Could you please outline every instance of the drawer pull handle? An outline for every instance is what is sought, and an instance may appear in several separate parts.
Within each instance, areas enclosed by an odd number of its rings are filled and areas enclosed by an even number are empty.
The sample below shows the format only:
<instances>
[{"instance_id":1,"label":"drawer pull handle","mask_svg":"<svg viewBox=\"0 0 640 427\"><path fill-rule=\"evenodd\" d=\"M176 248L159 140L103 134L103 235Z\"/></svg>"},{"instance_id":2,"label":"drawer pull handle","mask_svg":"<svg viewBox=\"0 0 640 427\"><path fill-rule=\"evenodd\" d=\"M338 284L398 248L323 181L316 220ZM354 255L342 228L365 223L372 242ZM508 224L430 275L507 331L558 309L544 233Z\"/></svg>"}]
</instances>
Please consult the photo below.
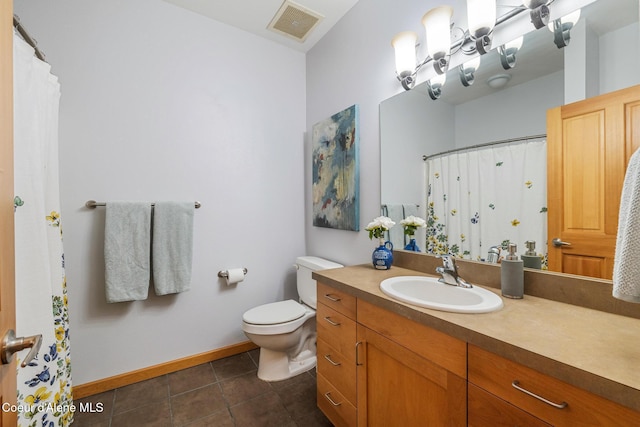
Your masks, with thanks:
<instances>
[{"instance_id":1,"label":"drawer pull handle","mask_svg":"<svg viewBox=\"0 0 640 427\"><path fill-rule=\"evenodd\" d=\"M342 324L338 322L334 322L331 318L327 316L328 317L324 317L325 320L333 326L339 326Z\"/></svg>"},{"instance_id":2,"label":"drawer pull handle","mask_svg":"<svg viewBox=\"0 0 640 427\"><path fill-rule=\"evenodd\" d=\"M558 409L563 409L569 405L565 402L558 404L548 400L538 395L519 386L519 381L515 379L512 383L512 386L516 389L543 402Z\"/></svg>"},{"instance_id":3,"label":"drawer pull handle","mask_svg":"<svg viewBox=\"0 0 640 427\"><path fill-rule=\"evenodd\" d=\"M328 362L334 366L338 366L342 364L340 362L336 362L332 360L330 354L324 356L324 357Z\"/></svg>"},{"instance_id":4,"label":"drawer pull handle","mask_svg":"<svg viewBox=\"0 0 640 427\"><path fill-rule=\"evenodd\" d=\"M328 392L324 394L325 398L334 406L340 406L341 404L341 402L335 402L330 396L330 392Z\"/></svg>"},{"instance_id":5,"label":"drawer pull handle","mask_svg":"<svg viewBox=\"0 0 640 427\"><path fill-rule=\"evenodd\" d=\"M356 356L356 366L362 366L363 364L359 362L359 348L362 343L362 341L358 341L355 346Z\"/></svg>"},{"instance_id":6,"label":"drawer pull handle","mask_svg":"<svg viewBox=\"0 0 640 427\"><path fill-rule=\"evenodd\" d=\"M330 294L324 294L325 298L326 298L333 302L337 302L341 301L341 298L337 297L334 297Z\"/></svg>"}]
</instances>

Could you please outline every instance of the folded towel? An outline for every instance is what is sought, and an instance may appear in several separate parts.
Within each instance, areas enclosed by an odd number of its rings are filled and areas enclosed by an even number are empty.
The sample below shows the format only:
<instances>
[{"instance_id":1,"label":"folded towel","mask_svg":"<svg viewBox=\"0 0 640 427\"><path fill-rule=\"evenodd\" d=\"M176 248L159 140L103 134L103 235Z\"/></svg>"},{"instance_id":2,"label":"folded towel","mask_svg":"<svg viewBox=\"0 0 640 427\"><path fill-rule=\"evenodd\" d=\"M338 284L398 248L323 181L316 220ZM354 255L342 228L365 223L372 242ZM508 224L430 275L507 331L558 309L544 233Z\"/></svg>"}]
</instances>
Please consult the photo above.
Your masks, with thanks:
<instances>
[{"instance_id":1,"label":"folded towel","mask_svg":"<svg viewBox=\"0 0 640 427\"><path fill-rule=\"evenodd\" d=\"M409 216L414 216L419 217L419 206L415 204L404 204L403 206L404 218L406 218Z\"/></svg>"},{"instance_id":2,"label":"folded towel","mask_svg":"<svg viewBox=\"0 0 640 427\"><path fill-rule=\"evenodd\" d=\"M156 202L155 207L153 224L152 263L154 288L157 295L163 295L187 291L190 287L192 267L194 201L189 202Z\"/></svg>"},{"instance_id":3,"label":"folded towel","mask_svg":"<svg viewBox=\"0 0 640 427\"><path fill-rule=\"evenodd\" d=\"M150 202L108 202L106 206L105 229L105 243L104 247L105 261L106 297L109 303L147 299L150 280L150 240L151 206Z\"/></svg>"},{"instance_id":4,"label":"folded towel","mask_svg":"<svg viewBox=\"0 0 640 427\"><path fill-rule=\"evenodd\" d=\"M613 296L626 301L640 303L640 149L632 155L627 169L622 191L620 207L613 276Z\"/></svg>"}]
</instances>

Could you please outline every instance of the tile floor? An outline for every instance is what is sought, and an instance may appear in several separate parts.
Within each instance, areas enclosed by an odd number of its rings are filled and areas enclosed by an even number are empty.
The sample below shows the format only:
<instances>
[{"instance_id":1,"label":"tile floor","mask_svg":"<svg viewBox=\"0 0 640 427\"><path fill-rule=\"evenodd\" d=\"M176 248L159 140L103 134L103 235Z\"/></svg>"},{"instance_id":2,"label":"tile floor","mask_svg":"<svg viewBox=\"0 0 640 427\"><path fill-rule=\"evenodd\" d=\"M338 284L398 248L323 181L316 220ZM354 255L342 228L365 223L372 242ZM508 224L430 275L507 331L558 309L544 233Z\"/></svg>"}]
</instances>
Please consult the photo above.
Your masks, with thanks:
<instances>
[{"instance_id":1,"label":"tile floor","mask_svg":"<svg viewBox=\"0 0 640 427\"><path fill-rule=\"evenodd\" d=\"M315 369L285 381L270 383L259 380L256 375L259 349L248 352L215 361L78 400L75 404L98 409L102 406L102 412L76 412L73 427L111 427L144 426L235 427L296 427L333 426L316 406L316 384Z\"/></svg>"}]
</instances>

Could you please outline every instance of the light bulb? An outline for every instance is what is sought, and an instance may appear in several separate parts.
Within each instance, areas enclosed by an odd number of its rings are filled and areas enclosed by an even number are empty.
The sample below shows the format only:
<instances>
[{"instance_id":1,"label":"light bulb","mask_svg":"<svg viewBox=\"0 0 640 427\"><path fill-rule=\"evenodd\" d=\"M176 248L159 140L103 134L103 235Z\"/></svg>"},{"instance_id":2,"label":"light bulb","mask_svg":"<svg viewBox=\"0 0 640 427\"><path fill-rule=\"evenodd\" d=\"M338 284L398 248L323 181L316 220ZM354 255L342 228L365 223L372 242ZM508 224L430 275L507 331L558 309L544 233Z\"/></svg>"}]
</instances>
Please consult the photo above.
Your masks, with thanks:
<instances>
[{"instance_id":1,"label":"light bulb","mask_svg":"<svg viewBox=\"0 0 640 427\"><path fill-rule=\"evenodd\" d=\"M449 55L451 42L451 32L450 28L453 11L452 7L448 6L440 6L430 10L423 16L422 23L425 28L428 54L433 58Z\"/></svg>"},{"instance_id":2,"label":"light bulb","mask_svg":"<svg viewBox=\"0 0 640 427\"><path fill-rule=\"evenodd\" d=\"M494 29L496 18L496 0L467 0L467 11L469 31L476 39L489 34Z\"/></svg>"},{"instance_id":3,"label":"light bulb","mask_svg":"<svg viewBox=\"0 0 640 427\"><path fill-rule=\"evenodd\" d=\"M417 40L417 36L416 32L407 31L397 34L392 40L392 45L395 50L395 61L397 74L402 77L413 74L416 64L416 59L415 48Z\"/></svg>"}]
</instances>

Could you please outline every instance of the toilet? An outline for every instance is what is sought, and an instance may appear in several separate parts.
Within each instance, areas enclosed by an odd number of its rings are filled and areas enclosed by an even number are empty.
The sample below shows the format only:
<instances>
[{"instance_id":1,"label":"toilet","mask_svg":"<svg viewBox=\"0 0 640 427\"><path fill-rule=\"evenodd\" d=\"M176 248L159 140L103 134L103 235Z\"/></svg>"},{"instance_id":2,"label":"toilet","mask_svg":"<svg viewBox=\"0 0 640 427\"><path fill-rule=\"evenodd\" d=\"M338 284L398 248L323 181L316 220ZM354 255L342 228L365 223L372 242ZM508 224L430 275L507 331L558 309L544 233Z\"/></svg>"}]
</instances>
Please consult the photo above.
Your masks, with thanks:
<instances>
[{"instance_id":1,"label":"toilet","mask_svg":"<svg viewBox=\"0 0 640 427\"><path fill-rule=\"evenodd\" d=\"M297 257L295 266L297 270L297 288L300 302L291 299L283 301L265 304L251 309L243 314L242 328L246 336L253 342L260 347L260 353L257 377L265 381L281 381L312 369L316 366L316 282L312 277L312 272L327 269L344 267L340 264L317 257L307 256Z\"/></svg>"}]
</instances>

